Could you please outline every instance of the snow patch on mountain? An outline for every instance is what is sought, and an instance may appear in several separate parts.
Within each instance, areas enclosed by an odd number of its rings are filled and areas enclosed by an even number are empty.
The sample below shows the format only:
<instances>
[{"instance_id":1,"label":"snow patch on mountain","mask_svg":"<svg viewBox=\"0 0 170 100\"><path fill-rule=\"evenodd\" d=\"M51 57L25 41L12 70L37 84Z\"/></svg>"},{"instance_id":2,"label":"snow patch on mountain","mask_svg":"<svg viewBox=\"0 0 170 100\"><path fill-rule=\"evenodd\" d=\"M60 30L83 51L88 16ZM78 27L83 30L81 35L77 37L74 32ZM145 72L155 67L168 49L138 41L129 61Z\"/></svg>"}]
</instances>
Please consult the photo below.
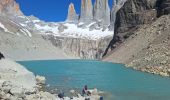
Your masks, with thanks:
<instances>
[{"instance_id":1,"label":"snow patch on mountain","mask_svg":"<svg viewBox=\"0 0 170 100\"><path fill-rule=\"evenodd\" d=\"M9 32L7 28L1 23L0 24L0 28L2 28L5 32Z\"/></svg>"},{"instance_id":2,"label":"snow patch on mountain","mask_svg":"<svg viewBox=\"0 0 170 100\"><path fill-rule=\"evenodd\" d=\"M59 26L61 25L56 25L56 27L53 27L48 25L42 26L38 24L35 24L35 26L37 30L41 30L41 32L47 34L51 34L55 36L68 37L77 38L88 39L92 40L96 40L109 36L113 36L113 31L109 31L109 29L106 29L104 32L102 29L96 30L90 30L90 26L93 24L95 23L93 23L89 24L86 28L82 28L77 26L76 24L68 23L63 23L65 24L61 24L66 28L61 32L60 33Z\"/></svg>"}]
</instances>

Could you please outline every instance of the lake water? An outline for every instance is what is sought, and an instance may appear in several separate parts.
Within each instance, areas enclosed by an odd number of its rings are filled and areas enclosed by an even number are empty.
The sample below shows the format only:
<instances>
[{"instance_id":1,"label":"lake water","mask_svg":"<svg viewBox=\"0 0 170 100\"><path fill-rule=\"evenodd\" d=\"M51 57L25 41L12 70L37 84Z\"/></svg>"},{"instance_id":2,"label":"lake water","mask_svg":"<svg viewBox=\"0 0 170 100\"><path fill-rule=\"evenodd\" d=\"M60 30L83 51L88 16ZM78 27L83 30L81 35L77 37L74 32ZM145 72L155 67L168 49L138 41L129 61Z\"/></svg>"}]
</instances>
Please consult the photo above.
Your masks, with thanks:
<instances>
[{"instance_id":1,"label":"lake water","mask_svg":"<svg viewBox=\"0 0 170 100\"><path fill-rule=\"evenodd\" d=\"M104 91L108 93L108 97L106 98L113 98L111 99L104 99L107 100L170 100L170 78L144 73L127 68L124 67L124 65L96 61L80 60L52 60L48 61L30 61L18 62L21 64L27 67L27 70L28 69L36 74L45 76L47 80L47 84L48 84L52 87L59 88L64 90L73 89L81 89L84 85L88 85L89 88L96 88L100 90Z\"/></svg>"}]
</instances>

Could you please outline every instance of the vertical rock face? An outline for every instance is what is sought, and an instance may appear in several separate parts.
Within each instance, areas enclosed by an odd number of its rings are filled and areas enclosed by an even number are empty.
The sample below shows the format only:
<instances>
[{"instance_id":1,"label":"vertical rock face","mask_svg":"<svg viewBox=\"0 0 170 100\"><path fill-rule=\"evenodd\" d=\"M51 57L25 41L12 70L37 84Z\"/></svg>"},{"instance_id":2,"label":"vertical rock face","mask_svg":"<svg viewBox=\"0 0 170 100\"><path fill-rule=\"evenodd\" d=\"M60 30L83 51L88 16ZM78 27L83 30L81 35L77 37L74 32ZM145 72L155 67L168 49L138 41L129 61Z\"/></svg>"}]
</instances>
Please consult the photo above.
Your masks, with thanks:
<instances>
[{"instance_id":1,"label":"vertical rock face","mask_svg":"<svg viewBox=\"0 0 170 100\"><path fill-rule=\"evenodd\" d=\"M0 0L0 13L3 14L7 14L18 15L22 15L22 11L21 13L19 5L14 1L16 0Z\"/></svg>"},{"instance_id":2,"label":"vertical rock face","mask_svg":"<svg viewBox=\"0 0 170 100\"><path fill-rule=\"evenodd\" d=\"M77 22L78 21L78 17L75 10L74 5L72 2L69 6L67 20L69 22Z\"/></svg>"},{"instance_id":3,"label":"vertical rock face","mask_svg":"<svg viewBox=\"0 0 170 100\"><path fill-rule=\"evenodd\" d=\"M94 6L94 20L99 21L100 21L105 25L109 25L110 23L110 8L108 4L108 0L96 0Z\"/></svg>"},{"instance_id":4,"label":"vertical rock face","mask_svg":"<svg viewBox=\"0 0 170 100\"><path fill-rule=\"evenodd\" d=\"M115 32L118 33L122 33L126 31L128 31L133 28L135 28L141 25L150 23L155 19L156 19L157 14L156 7L156 0L127 0L122 8L117 12L115 26Z\"/></svg>"},{"instance_id":5,"label":"vertical rock face","mask_svg":"<svg viewBox=\"0 0 170 100\"><path fill-rule=\"evenodd\" d=\"M126 1L127 0L118 0L120 1L116 0L113 0L113 4L111 12L111 16L110 20L111 18L110 25L110 30L114 30L114 27L116 18L116 14L119 9L123 6Z\"/></svg>"},{"instance_id":6,"label":"vertical rock face","mask_svg":"<svg viewBox=\"0 0 170 100\"><path fill-rule=\"evenodd\" d=\"M81 3L81 10L80 21L84 22L88 22L92 20L93 18L93 8L92 1L90 0L82 0Z\"/></svg>"},{"instance_id":7,"label":"vertical rock face","mask_svg":"<svg viewBox=\"0 0 170 100\"><path fill-rule=\"evenodd\" d=\"M105 50L108 45L108 44L112 38L113 37L106 37L102 39L96 41L96 40L83 39L79 38L73 38L65 37L61 37L50 35L46 37L50 40L51 40L54 45L62 49L67 55L80 58L83 59L101 59Z\"/></svg>"},{"instance_id":8,"label":"vertical rock face","mask_svg":"<svg viewBox=\"0 0 170 100\"><path fill-rule=\"evenodd\" d=\"M148 24L152 23L156 18L157 20L157 13L156 6L157 0L126 0L121 0L119 1L118 1L116 6L120 9L119 9L116 14L114 10L112 15L113 19L112 21L116 24L112 24L114 25L114 30L115 34L111 42L110 43L108 48L112 49L111 50L113 49L121 43L131 35L134 34L135 30L137 30L141 25ZM115 23L114 21L114 17L116 17ZM109 49L107 49L106 53L107 51L108 53ZM120 4L122 7L120 8ZM114 15L115 14L117 15Z\"/></svg>"},{"instance_id":9,"label":"vertical rock face","mask_svg":"<svg viewBox=\"0 0 170 100\"><path fill-rule=\"evenodd\" d=\"M158 0L157 4L158 6L158 16L160 16L166 14L170 14L170 0Z\"/></svg>"}]
</instances>

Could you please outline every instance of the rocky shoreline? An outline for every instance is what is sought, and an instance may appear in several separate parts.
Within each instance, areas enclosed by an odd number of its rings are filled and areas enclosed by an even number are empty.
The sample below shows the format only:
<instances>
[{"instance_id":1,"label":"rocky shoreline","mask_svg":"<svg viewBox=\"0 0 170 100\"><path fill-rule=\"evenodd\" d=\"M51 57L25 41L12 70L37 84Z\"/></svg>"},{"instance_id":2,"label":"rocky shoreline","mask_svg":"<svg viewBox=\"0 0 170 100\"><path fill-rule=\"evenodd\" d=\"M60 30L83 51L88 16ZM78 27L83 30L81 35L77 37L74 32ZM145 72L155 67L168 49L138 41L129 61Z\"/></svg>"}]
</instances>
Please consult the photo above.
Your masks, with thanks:
<instances>
[{"instance_id":1,"label":"rocky shoreline","mask_svg":"<svg viewBox=\"0 0 170 100\"><path fill-rule=\"evenodd\" d=\"M170 77L170 70L167 66L166 68L164 67L131 67L135 70L145 72L153 74L162 76L166 77Z\"/></svg>"},{"instance_id":2,"label":"rocky shoreline","mask_svg":"<svg viewBox=\"0 0 170 100\"><path fill-rule=\"evenodd\" d=\"M8 59L2 57L0 61L0 100L63 100L63 99L64 98L64 100L95 100L99 100L100 96L99 97L100 92L96 89L92 90L88 90L91 92L91 95L86 97L81 96L81 95L73 90L70 91L72 94L76 94L76 96L74 95L70 98L71 97L65 97L61 98L60 99L58 94L47 92L44 88L46 79L42 76L36 76L21 65L9 59Z\"/></svg>"}]
</instances>

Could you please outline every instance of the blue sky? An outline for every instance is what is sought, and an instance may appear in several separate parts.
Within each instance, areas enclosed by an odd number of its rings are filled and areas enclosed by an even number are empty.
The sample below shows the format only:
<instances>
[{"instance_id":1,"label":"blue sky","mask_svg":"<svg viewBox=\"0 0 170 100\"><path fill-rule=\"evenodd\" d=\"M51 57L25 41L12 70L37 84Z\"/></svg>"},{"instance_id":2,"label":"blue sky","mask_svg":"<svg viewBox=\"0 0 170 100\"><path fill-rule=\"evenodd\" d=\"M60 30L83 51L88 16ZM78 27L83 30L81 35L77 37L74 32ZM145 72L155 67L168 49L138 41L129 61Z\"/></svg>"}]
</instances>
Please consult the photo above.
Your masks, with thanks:
<instances>
[{"instance_id":1,"label":"blue sky","mask_svg":"<svg viewBox=\"0 0 170 100\"><path fill-rule=\"evenodd\" d=\"M49 21L53 21L57 22L60 21L64 21L66 19L67 15L68 7L71 2L73 2L75 6L76 11L79 15L80 13L81 0L16 0L20 5L20 7L24 14L28 16L29 15L33 15L41 19L42 20ZM109 0L110 8L112 4L112 0ZM92 0L93 2L94 4L94 0Z\"/></svg>"}]
</instances>

